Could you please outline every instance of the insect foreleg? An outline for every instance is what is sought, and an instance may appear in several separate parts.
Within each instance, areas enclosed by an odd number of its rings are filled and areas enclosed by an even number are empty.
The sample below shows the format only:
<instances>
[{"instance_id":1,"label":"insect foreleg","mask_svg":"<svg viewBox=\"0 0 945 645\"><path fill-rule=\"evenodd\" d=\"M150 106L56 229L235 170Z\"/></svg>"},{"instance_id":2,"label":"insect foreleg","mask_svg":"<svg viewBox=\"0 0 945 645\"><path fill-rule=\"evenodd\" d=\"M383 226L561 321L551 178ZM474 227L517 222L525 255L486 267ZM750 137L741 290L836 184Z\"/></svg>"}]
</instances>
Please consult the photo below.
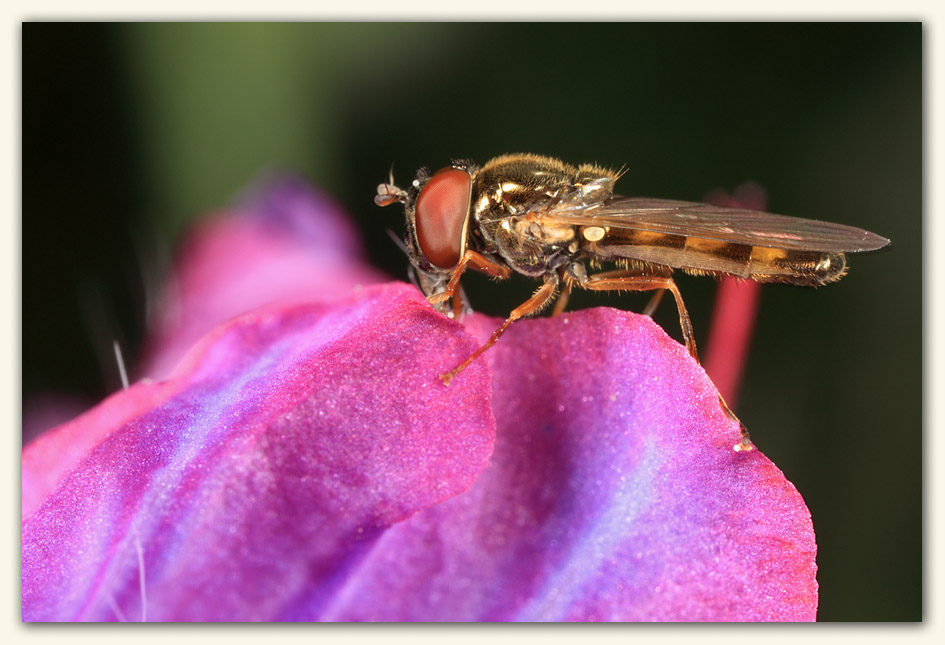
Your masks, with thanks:
<instances>
[{"instance_id":1,"label":"insect foreleg","mask_svg":"<svg viewBox=\"0 0 945 645\"><path fill-rule=\"evenodd\" d=\"M458 318L462 307L461 298L454 298L457 291L462 274L468 268L484 273L498 279L507 279L512 272L509 268L496 263L479 253L471 250L466 250L462 258L455 268L445 289L441 292L428 296L428 301L434 305L453 298L454 312L454 317Z\"/></svg>"}]
</instances>

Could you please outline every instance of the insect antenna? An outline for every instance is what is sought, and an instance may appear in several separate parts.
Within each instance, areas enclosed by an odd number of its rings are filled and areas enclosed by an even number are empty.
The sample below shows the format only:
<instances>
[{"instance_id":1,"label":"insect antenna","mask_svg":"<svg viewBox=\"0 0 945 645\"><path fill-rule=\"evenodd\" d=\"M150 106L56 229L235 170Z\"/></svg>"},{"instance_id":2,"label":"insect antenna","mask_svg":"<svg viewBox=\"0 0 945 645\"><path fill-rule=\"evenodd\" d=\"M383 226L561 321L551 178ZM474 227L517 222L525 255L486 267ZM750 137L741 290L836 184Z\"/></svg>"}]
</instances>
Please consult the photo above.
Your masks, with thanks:
<instances>
[{"instance_id":1,"label":"insect antenna","mask_svg":"<svg viewBox=\"0 0 945 645\"><path fill-rule=\"evenodd\" d=\"M391 229L387 227L386 231L388 235L399 249L407 256L409 257L409 252L403 240ZM422 290L417 275L416 270L412 263L408 263L408 279L418 290Z\"/></svg>"}]
</instances>

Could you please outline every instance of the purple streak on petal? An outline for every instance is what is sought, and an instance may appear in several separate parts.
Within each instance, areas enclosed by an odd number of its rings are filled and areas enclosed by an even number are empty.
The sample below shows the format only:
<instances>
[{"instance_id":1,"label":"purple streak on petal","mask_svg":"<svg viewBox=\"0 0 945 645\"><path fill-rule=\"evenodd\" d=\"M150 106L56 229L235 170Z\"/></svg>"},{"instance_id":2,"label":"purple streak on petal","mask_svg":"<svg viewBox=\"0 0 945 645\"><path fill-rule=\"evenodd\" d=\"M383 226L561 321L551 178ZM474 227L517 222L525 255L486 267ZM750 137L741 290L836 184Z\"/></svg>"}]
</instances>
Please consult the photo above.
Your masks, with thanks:
<instances>
[{"instance_id":1,"label":"purple streak on petal","mask_svg":"<svg viewBox=\"0 0 945 645\"><path fill-rule=\"evenodd\" d=\"M815 546L809 514L797 492L760 452L734 452L739 430L720 410L715 388L682 348L646 318L600 308L559 317L517 322L487 356L494 365L494 405L498 427L494 459L469 492L417 514L384 534L321 618L329 620L589 620L652 621L813 620L816 611ZM468 326L483 340L496 327L496 321L476 316Z\"/></svg>"},{"instance_id":2,"label":"purple streak on petal","mask_svg":"<svg viewBox=\"0 0 945 645\"><path fill-rule=\"evenodd\" d=\"M389 525L470 487L493 451L494 424L488 392L491 377L485 363L470 367L463 383L444 389L434 376L476 347L470 337L432 311L412 287L393 284L365 289L361 295L332 306L313 304L259 310L218 328L188 355L165 387L173 391L153 407L143 409L116 428L87 428L101 439L67 469L23 525L23 620L115 620L119 614L133 620L141 615L139 551L143 557L148 620L301 620L316 616L366 550ZM134 387L113 397L111 402L135 395ZM109 420L89 413L87 422Z\"/></svg>"},{"instance_id":3,"label":"purple streak on petal","mask_svg":"<svg viewBox=\"0 0 945 645\"><path fill-rule=\"evenodd\" d=\"M60 478L75 467L88 453L110 433L141 413L162 403L173 393L173 388L166 384L141 382L115 394L73 419L41 435L24 448L22 462L22 518L27 518L33 513L45 497L53 490Z\"/></svg>"},{"instance_id":4,"label":"purple streak on petal","mask_svg":"<svg viewBox=\"0 0 945 645\"><path fill-rule=\"evenodd\" d=\"M321 193L296 179L284 178L261 183L248 194L237 211L203 220L187 237L176 256L171 277L157 307L158 315L140 375L154 379L165 378L184 354L197 340L214 327L232 317L270 303L294 301L329 301L348 296L360 287L386 280L385 276L364 264L353 226L335 204Z\"/></svg>"}]
</instances>

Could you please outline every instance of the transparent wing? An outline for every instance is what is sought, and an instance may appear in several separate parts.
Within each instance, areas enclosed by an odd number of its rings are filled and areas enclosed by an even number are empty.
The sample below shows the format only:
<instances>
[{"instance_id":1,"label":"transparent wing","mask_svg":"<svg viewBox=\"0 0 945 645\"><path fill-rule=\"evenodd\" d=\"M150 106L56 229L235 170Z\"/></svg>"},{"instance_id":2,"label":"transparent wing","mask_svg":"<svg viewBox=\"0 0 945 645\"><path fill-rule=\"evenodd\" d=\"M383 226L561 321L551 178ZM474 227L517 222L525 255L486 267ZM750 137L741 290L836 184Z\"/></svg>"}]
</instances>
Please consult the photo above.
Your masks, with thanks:
<instances>
[{"instance_id":1,"label":"transparent wing","mask_svg":"<svg viewBox=\"0 0 945 645\"><path fill-rule=\"evenodd\" d=\"M581 226L597 226L690 237L729 243L788 250L845 253L877 250L888 245L890 240L868 231L850 226L754 211L699 203L649 198L630 198L615 196L602 204L577 211L552 211L539 214L538 218Z\"/></svg>"}]
</instances>

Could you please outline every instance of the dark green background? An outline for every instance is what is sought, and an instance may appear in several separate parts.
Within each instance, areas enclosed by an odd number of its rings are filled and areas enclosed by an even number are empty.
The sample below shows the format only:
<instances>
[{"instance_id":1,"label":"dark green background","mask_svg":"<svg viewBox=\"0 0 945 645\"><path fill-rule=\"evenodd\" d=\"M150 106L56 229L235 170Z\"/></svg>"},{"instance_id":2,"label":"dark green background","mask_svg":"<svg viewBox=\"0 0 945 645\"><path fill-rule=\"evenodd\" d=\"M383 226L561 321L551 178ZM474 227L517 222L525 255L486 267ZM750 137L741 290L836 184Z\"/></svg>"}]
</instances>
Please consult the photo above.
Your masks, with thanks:
<instances>
[{"instance_id":1,"label":"dark green background","mask_svg":"<svg viewBox=\"0 0 945 645\"><path fill-rule=\"evenodd\" d=\"M849 277L821 290L766 286L738 411L757 444L802 492L813 515L819 546L821 620L919 620L922 616L922 28L919 23L803 24L165 24L115 25L30 23L23 26L23 400L70 391L93 401L118 387L110 340L119 338L133 362L145 330L146 304L178 236L192 218L224 204L267 168L293 168L336 196L359 223L372 259L394 276L405 276L405 261L384 230L403 226L398 213L373 206L373 191L394 162L398 180L405 183L420 164L438 168L455 156L480 160L519 150L630 168L617 187L626 194L698 200L708 191L753 179L768 188L771 211L867 227L894 240L891 252L853 258ZM533 287L522 279L499 287L471 275L467 289L476 309L501 316ZM680 279L699 339L704 341L714 288L711 279ZM640 308L646 297L575 297L577 307L595 303ZM673 308L665 302L657 318L678 339Z\"/></svg>"}]
</instances>

